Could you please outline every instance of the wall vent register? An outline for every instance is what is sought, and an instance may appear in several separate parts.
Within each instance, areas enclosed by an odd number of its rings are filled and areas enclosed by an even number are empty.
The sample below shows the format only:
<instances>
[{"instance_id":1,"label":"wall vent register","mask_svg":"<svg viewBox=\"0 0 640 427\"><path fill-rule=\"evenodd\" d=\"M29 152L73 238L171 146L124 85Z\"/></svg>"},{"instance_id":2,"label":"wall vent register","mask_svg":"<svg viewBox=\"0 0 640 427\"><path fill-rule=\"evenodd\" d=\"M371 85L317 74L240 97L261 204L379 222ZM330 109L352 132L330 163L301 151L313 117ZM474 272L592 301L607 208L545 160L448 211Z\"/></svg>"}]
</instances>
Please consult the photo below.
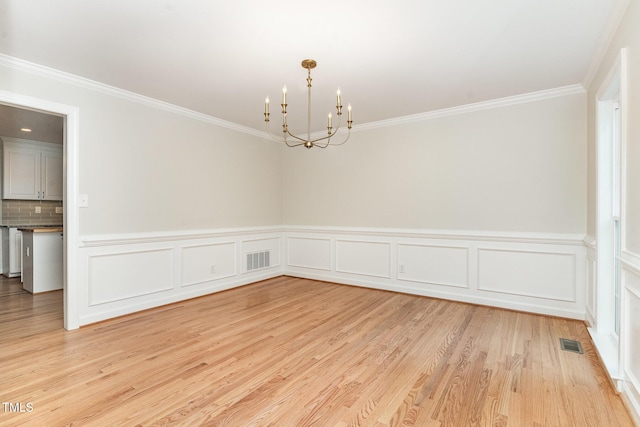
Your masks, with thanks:
<instances>
[{"instance_id":1,"label":"wall vent register","mask_svg":"<svg viewBox=\"0 0 640 427\"><path fill-rule=\"evenodd\" d=\"M246 253L246 271L252 271L267 268L271 266L270 261L270 250L265 250L263 251L259 251L248 253Z\"/></svg>"}]
</instances>

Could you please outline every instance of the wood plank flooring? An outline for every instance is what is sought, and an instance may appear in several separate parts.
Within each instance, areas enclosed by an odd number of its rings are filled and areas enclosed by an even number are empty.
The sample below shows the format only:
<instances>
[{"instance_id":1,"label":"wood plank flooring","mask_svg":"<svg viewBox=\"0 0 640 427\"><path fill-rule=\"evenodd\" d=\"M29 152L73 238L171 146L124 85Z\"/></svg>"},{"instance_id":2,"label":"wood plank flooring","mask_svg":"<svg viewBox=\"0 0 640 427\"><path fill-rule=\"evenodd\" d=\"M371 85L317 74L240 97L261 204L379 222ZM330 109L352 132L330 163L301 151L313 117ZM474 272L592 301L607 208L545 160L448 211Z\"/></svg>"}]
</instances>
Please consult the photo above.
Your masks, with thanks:
<instances>
[{"instance_id":1,"label":"wood plank flooring","mask_svg":"<svg viewBox=\"0 0 640 427\"><path fill-rule=\"evenodd\" d=\"M0 399L24 410L18 413L0 405L0 425L41 426L158 426L162 425L271 426L633 426L628 413L604 374L582 322L290 277L281 277L69 331L62 330L62 291L37 295L8 293L0 299ZM585 349L584 355L559 350L560 337L579 340Z\"/></svg>"}]
</instances>

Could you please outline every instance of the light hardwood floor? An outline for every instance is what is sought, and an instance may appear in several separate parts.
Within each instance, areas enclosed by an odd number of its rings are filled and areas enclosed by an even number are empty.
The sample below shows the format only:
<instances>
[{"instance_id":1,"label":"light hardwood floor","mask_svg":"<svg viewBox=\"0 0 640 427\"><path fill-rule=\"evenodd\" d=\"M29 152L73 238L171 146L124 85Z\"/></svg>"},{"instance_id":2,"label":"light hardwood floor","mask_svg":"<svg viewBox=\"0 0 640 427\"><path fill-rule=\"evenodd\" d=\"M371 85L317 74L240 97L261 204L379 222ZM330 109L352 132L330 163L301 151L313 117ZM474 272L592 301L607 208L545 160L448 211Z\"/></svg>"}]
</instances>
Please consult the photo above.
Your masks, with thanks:
<instances>
[{"instance_id":1,"label":"light hardwood floor","mask_svg":"<svg viewBox=\"0 0 640 427\"><path fill-rule=\"evenodd\" d=\"M2 401L21 404L25 412L0 411L0 425L41 426L84 425L107 426L118 425L317 426L632 426L631 418L605 376L582 322L290 277L278 278L68 331L62 329L62 291L36 295L9 292L0 299L0 394ZM586 352L582 355L559 350L560 337L580 340Z\"/></svg>"}]
</instances>

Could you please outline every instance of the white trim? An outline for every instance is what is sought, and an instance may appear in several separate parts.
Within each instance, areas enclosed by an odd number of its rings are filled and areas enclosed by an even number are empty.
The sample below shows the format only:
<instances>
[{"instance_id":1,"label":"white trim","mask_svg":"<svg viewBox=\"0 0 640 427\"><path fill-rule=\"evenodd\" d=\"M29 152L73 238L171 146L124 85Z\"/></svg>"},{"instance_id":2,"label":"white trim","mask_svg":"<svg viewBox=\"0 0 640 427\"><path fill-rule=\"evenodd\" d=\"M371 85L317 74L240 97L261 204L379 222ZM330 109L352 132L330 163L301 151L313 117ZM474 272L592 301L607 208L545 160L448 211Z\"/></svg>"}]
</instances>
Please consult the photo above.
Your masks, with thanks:
<instances>
[{"instance_id":1,"label":"white trim","mask_svg":"<svg viewBox=\"0 0 640 427\"><path fill-rule=\"evenodd\" d=\"M386 241L377 241L358 239L339 239L335 238L335 271L341 273L352 274L389 279L391 278L391 258L392 246L390 242ZM374 245L378 245L386 247L388 251L387 259L386 272L383 274L377 274L365 271L351 270L341 267L340 262L341 258L340 243L350 243Z\"/></svg>"},{"instance_id":2,"label":"white trim","mask_svg":"<svg viewBox=\"0 0 640 427\"><path fill-rule=\"evenodd\" d=\"M272 233L273 228L265 227L215 230L200 232L152 233L124 236L105 236L103 240L93 239L90 245L79 246L79 281L85 285L78 290L79 322L83 325L142 310L240 286L283 274L281 233ZM182 274L184 262L189 255L184 249L205 246L222 248L228 244L220 258L199 257L193 258L195 269L209 268L210 264L217 264L220 269L218 275L214 274L202 281L186 281ZM272 265L267 269L254 272L244 272L241 267L243 255L249 245L267 246L272 253ZM102 260L101 277L93 277L92 264L96 260ZM129 281L131 289L113 288L110 283ZM155 278L145 272L154 272ZM98 301L94 295L101 295Z\"/></svg>"},{"instance_id":3,"label":"white trim","mask_svg":"<svg viewBox=\"0 0 640 427\"><path fill-rule=\"evenodd\" d=\"M633 271L638 274L640 274L640 255L627 250L623 250L621 254L620 260L625 267Z\"/></svg>"},{"instance_id":4,"label":"white trim","mask_svg":"<svg viewBox=\"0 0 640 427\"><path fill-rule=\"evenodd\" d=\"M459 302L468 303L538 314L583 320L584 318L584 312L577 309L570 309L550 307L545 305L522 301L507 301L475 295L465 295L455 292L448 292L445 290L436 290L419 287L404 286L395 284L386 284L370 280L355 278L347 278L334 274L324 274L315 272L287 270L285 266L284 274L288 276L297 277L348 285L357 286L390 291L443 299Z\"/></svg>"},{"instance_id":5,"label":"white trim","mask_svg":"<svg viewBox=\"0 0 640 427\"><path fill-rule=\"evenodd\" d=\"M134 299L122 300L117 307L111 307L104 310L92 312L81 316L82 325L87 325L120 316L185 300L250 284L282 275L281 270L273 270L271 271L262 271L258 274L249 276L235 276L238 280L216 280L209 286L196 289L197 285L180 288L180 292L169 295L164 295L159 292L155 294L146 295L150 297L156 296L158 298L147 298L142 301L138 301Z\"/></svg>"},{"instance_id":6,"label":"white trim","mask_svg":"<svg viewBox=\"0 0 640 427\"><path fill-rule=\"evenodd\" d=\"M371 275L364 271L346 271L338 265L339 252L333 252L329 262L332 266L331 270L313 270L303 266L288 264L289 251L285 246L283 273L287 275L341 283L466 302L584 320L586 315L585 299L587 250L583 242L583 236L560 234L547 234L487 232L460 230L449 230L445 231L360 228L347 227L285 226L283 230L285 238L316 238L333 242L345 240L367 243L387 243L391 246L388 254L390 265L390 275ZM571 278L562 284L563 288L558 290L558 294L539 295L529 289L516 289L513 293L489 291L478 287L478 257L480 249L487 249L507 252L542 253L549 256L562 257L571 256ZM404 245L421 246L443 246L467 249L468 287L447 286L442 283L407 280L399 271L399 264L407 263L398 259L398 248ZM368 250L356 248L347 255L355 259L367 256ZM502 270L498 264L492 271L498 275ZM314 253L306 253L306 259L313 259ZM386 264L387 260L378 258L376 262ZM410 262L417 263L423 262L418 259ZM530 262L539 262L533 258Z\"/></svg>"},{"instance_id":7,"label":"white trim","mask_svg":"<svg viewBox=\"0 0 640 427\"><path fill-rule=\"evenodd\" d=\"M571 279L572 285L572 293L570 298L562 298L550 295L538 294L531 292L524 293L520 292L510 292L505 290L482 286L478 277L478 289L484 291L524 296L569 302L574 304L576 301L576 293L577 280L576 267L576 257L575 253L558 252L534 250L497 249L495 248L491 248L479 247L477 250L479 259L482 252L516 253L527 254L534 254L571 257L572 267L572 275ZM481 265L479 262L478 273L479 278L481 270Z\"/></svg>"},{"instance_id":8,"label":"white trim","mask_svg":"<svg viewBox=\"0 0 640 427\"><path fill-rule=\"evenodd\" d=\"M592 236L591 235L587 235L583 240L584 245L588 248L594 250L598 249L597 248L597 243L596 239Z\"/></svg>"},{"instance_id":9,"label":"white trim","mask_svg":"<svg viewBox=\"0 0 640 427\"><path fill-rule=\"evenodd\" d=\"M282 226L241 227L216 229L167 231L162 232L114 234L94 235L85 235L81 237L81 247L119 245L124 244L147 243L181 240L252 234L277 233L325 233L341 235L376 236L406 238L488 241L497 242L528 243L579 246L584 245L584 235L577 234L485 231L461 230L443 230L380 228L346 227L302 226Z\"/></svg>"},{"instance_id":10,"label":"white trim","mask_svg":"<svg viewBox=\"0 0 640 427\"><path fill-rule=\"evenodd\" d=\"M466 258L465 263L466 279L465 283L461 284L446 282L442 282L430 280L426 280L410 277L405 273L402 274L398 272L398 282L409 282L429 284L466 289L469 289L471 269L469 267L470 250L468 246L461 245L457 246L451 245L441 245L421 243L398 243L396 249L396 264L399 264L399 252L401 247L414 247L429 248L452 249L464 251Z\"/></svg>"},{"instance_id":11,"label":"white trim","mask_svg":"<svg viewBox=\"0 0 640 427\"><path fill-rule=\"evenodd\" d=\"M155 288L152 290L139 291L134 293L130 293L126 295L120 295L114 298L103 300L98 300L94 293L91 285L94 281L93 265L95 260L100 259L119 257L125 257L129 255L152 254L166 253L172 256L172 248L154 248L150 249L134 251L110 253L92 255L88 257L88 270L87 281L89 285L88 302L88 307L93 307L116 302L129 300L140 297L165 292L175 288L170 278L170 283L166 287ZM170 271L166 274L169 278L174 276L174 271ZM170 263L167 267L172 270L172 266Z\"/></svg>"},{"instance_id":12,"label":"white trim","mask_svg":"<svg viewBox=\"0 0 640 427\"><path fill-rule=\"evenodd\" d=\"M231 273L224 275L215 275L215 277L196 281L186 282L184 280L184 265L185 249L204 248L231 246L233 254L239 254L238 243L232 240L230 241L224 241L213 243L201 243L190 245L181 246L178 251L178 255L180 259L180 277L178 282L180 288L198 285L212 281L216 281L236 276L239 274L238 261L238 256L234 256L233 268Z\"/></svg>"},{"instance_id":13,"label":"white trim","mask_svg":"<svg viewBox=\"0 0 640 427\"><path fill-rule=\"evenodd\" d=\"M594 344L594 346L611 380L616 383L624 378L621 375L618 354L618 346L617 341L612 334L599 332L594 328L587 328Z\"/></svg>"},{"instance_id":14,"label":"white trim","mask_svg":"<svg viewBox=\"0 0 640 427\"><path fill-rule=\"evenodd\" d=\"M484 110L504 107L526 103L539 101L557 97L587 93L582 85L577 84L567 86L501 98L480 102L432 111L384 120L356 125L353 126L352 132L366 131L370 130L419 122Z\"/></svg>"},{"instance_id":15,"label":"white trim","mask_svg":"<svg viewBox=\"0 0 640 427\"><path fill-rule=\"evenodd\" d=\"M203 122L208 123L239 132L262 138L265 138L266 132L257 130L182 107L102 83L65 72L41 65L3 54L0 54L0 66L4 66L70 84L126 100L173 113Z\"/></svg>"},{"instance_id":16,"label":"white trim","mask_svg":"<svg viewBox=\"0 0 640 427\"><path fill-rule=\"evenodd\" d=\"M97 247L119 245L166 242L182 240L201 239L222 237L270 233L281 233L281 226L273 226L271 227L244 227L217 229L197 230L187 230L160 232L95 235L86 235L81 237L81 247ZM252 240L264 240L272 237L266 237Z\"/></svg>"},{"instance_id":17,"label":"white trim","mask_svg":"<svg viewBox=\"0 0 640 427\"><path fill-rule=\"evenodd\" d=\"M620 388L620 392L623 399L628 408L632 418L636 424L636 425L640 425L640 398L637 398L637 390L633 390L626 382L622 382Z\"/></svg>"},{"instance_id":18,"label":"white trim","mask_svg":"<svg viewBox=\"0 0 640 427\"><path fill-rule=\"evenodd\" d=\"M331 271L332 269L331 262L333 250L332 240L330 238L312 237L307 237L297 236L295 237L288 237L282 241L286 246L285 252L286 256L286 264L290 266L304 268L321 270L326 271ZM291 262L291 254L289 250L290 243L292 239L303 240L314 240L327 242L329 246L329 267L311 266L313 265L296 264Z\"/></svg>"},{"instance_id":19,"label":"white trim","mask_svg":"<svg viewBox=\"0 0 640 427\"><path fill-rule=\"evenodd\" d=\"M465 240L522 243L531 243L561 245L583 246L584 235L578 234L551 233L513 232L491 231L457 230L404 229L394 228L335 227L315 226L301 226L283 225L281 231L295 233L321 233L376 236L403 238L435 239L440 240Z\"/></svg>"}]
</instances>

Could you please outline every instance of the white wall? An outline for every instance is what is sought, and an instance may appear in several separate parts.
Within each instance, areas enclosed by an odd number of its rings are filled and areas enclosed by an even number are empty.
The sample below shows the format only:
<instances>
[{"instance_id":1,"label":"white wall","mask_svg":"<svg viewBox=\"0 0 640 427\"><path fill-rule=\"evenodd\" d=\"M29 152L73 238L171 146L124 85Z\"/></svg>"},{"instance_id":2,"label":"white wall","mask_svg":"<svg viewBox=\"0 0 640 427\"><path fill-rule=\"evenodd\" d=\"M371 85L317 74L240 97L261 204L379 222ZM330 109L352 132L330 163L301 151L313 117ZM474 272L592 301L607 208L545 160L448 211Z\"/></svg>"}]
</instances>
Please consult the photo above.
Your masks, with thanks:
<instances>
[{"instance_id":1,"label":"white wall","mask_svg":"<svg viewBox=\"0 0 640 427\"><path fill-rule=\"evenodd\" d=\"M583 92L569 95L459 114L413 123L353 133L349 142L344 146L322 150L286 150L283 161L284 223L291 225L314 225L424 229L564 233L584 233L586 228L586 97Z\"/></svg>"},{"instance_id":2,"label":"white wall","mask_svg":"<svg viewBox=\"0 0 640 427\"><path fill-rule=\"evenodd\" d=\"M586 228L586 96L583 90L567 92L558 90L524 102L517 98L419 121L355 132L346 145L324 150L286 150L283 155L285 245L283 263L287 274L581 319L585 318L585 291L586 252L582 242Z\"/></svg>"},{"instance_id":3,"label":"white wall","mask_svg":"<svg viewBox=\"0 0 640 427\"><path fill-rule=\"evenodd\" d=\"M588 235L596 237L597 204L596 111L595 96L620 54L622 48L626 48L628 66L627 70L626 127L623 131L623 143L626 142L626 191L623 197L626 209L623 214L624 234L621 258L622 264L622 305L619 368L618 376L622 393L637 422L640 423L640 336L640 119L640 50L640 2L632 0L606 52L594 79L589 86L588 143L589 162L588 175ZM588 281L588 292L594 311L598 306L598 287L593 276ZM591 250L591 270L597 270L597 259L595 255L598 242L594 241ZM598 317L594 312L594 320ZM594 324L594 330L599 326Z\"/></svg>"},{"instance_id":4,"label":"white wall","mask_svg":"<svg viewBox=\"0 0 640 427\"><path fill-rule=\"evenodd\" d=\"M79 192L89 195L90 207L80 211L80 233L84 235L276 225L281 223L281 151L279 146L256 136L226 128L188 114L177 114L175 110L159 108L151 102L138 101L133 97L109 95L104 88L92 89L92 84L57 73L46 75L30 73L0 61L0 90L79 107Z\"/></svg>"}]
</instances>

